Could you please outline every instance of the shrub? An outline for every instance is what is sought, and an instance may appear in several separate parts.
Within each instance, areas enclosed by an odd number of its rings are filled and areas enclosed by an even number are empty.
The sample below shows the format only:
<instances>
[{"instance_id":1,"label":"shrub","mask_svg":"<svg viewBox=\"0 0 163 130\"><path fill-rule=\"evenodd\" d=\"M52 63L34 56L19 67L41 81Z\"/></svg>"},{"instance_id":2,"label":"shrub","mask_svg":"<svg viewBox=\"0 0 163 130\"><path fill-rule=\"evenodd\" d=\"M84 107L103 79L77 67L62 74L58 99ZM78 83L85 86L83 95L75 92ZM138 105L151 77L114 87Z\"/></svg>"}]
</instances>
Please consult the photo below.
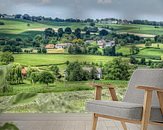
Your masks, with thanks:
<instances>
[{"instance_id":1,"label":"shrub","mask_svg":"<svg viewBox=\"0 0 163 130\"><path fill-rule=\"evenodd\" d=\"M39 82L47 85L47 87L49 83L54 83L55 78L53 77L55 76L51 75L53 74L47 71L43 71L42 73L41 71L39 78Z\"/></svg>"},{"instance_id":2,"label":"shrub","mask_svg":"<svg viewBox=\"0 0 163 130\"><path fill-rule=\"evenodd\" d=\"M8 64L11 62L14 62L14 58L12 54L13 53L7 52L3 52L5 53L2 53L0 60L0 61L5 63Z\"/></svg>"},{"instance_id":3,"label":"shrub","mask_svg":"<svg viewBox=\"0 0 163 130\"><path fill-rule=\"evenodd\" d=\"M4 22L0 22L0 25L5 25L5 23Z\"/></svg>"}]
</instances>

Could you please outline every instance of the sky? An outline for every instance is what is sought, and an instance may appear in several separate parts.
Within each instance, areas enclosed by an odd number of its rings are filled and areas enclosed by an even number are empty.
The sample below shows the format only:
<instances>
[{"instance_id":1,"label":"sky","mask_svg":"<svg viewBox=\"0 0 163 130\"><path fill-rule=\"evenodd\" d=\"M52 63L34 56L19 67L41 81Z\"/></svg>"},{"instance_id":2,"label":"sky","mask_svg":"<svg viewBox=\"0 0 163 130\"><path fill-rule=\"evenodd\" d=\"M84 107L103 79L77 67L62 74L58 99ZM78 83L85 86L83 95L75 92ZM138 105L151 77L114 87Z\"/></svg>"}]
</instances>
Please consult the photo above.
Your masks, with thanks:
<instances>
[{"instance_id":1,"label":"sky","mask_svg":"<svg viewBox=\"0 0 163 130\"><path fill-rule=\"evenodd\" d=\"M95 19L98 18L118 18L131 20L136 19L144 19L158 21L163 21L163 0L0 0L0 13L13 14L28 14L36 16L42 16L56 18L56 17L63 18L78 18L82 19L91 18Z\"/></svg>"}]
</instances>

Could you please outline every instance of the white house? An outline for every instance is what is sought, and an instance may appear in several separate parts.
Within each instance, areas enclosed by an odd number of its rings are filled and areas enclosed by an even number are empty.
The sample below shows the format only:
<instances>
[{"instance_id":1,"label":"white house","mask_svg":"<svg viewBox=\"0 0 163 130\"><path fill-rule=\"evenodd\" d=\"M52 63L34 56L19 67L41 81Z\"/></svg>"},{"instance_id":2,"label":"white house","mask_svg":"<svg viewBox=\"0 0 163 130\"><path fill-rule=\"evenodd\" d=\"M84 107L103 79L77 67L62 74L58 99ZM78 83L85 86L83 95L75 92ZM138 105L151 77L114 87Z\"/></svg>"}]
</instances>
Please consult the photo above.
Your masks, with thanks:
<instances>
[{"instance_id":1,"label":"white house","mask_svg":"<svg viewBox=\"0 0 163 130\"><path fill-rule=\"evenodd\" d=\"M111 47L115 46L115 41L110 41L105 43L105 47Z\"/></svg>"},{"instance_id":2,"label":"white house","mask_svg":"<svg viewBox=\"0 0 163 130\"><path fill-rule=\"evenodd\" d=\"M97 43L97 44L99 47L100 48L104 48L106 43L106 41L104 40L99 40Z\"/></svg>"},{"instance_id":3,"label":"white house","mask_svg":"<svg viewBox=\"0 0 163 130\"><path fill-rule=\"evenodd\" d=\"M115 41L111 41L99 40L97 43L97 44L99 47L100 48L110 47L115 46Z\"/></svg>"},{"instance_id":4,"label":"white house","mask_svg":"<svg viewBox=\"0 0 163 130\"><path fill-rule=\"evenodd\" d=\"M61 44L56 44L55 47L57 49L64 49L70 46L72 43L59 43Z\"/></svg>"},{"instance_id":5,"label":"white house","mask_svg":"<svg viewBox=\"0 0 163 130\"><path fill-rule=\"evenodd\" d=\"M98 79L101 79L102 77L102 69L100 68L96 68L97 72L97 74L96 75ZM91 72L93 68L91 67L83 67L82 69L89 72L90 73Z\"/></svg>"}]
</instances>

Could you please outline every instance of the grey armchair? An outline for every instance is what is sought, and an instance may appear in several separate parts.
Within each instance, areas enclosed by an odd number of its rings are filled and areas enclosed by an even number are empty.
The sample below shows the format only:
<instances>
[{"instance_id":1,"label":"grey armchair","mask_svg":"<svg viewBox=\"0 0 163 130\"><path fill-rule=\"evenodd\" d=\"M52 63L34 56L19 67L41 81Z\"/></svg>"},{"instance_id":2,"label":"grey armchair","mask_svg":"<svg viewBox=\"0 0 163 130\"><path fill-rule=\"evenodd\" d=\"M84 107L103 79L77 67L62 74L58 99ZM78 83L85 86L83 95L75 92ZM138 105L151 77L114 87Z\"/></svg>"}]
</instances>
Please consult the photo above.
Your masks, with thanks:
<instances>
[{"instance_id":1,"label":"grey armchair","mask_svg":"<svg viewBox=\"0 0 163 130\"><path fill-rule=\"evenodd\" d=\"M98 117L101 117L120 121L124 129L125 130L127 130L126 122L127 123L141 124L141 130L147 130L149 124L154 125L163 126L163 69L137 69L132 75L128 85L128 89L123 100L124 101L118 101L115 91L114 87L112 85L108 85L109 90L113 101L102 101L101 98L102 89L103 85L95 84L92 85L96 88L96 94L95 99L97 99L93 101L89 101L87 104L87 110L91 112L93 112L93 119L92 130L96 130L97 123L98 119Z\"/></svg>"}]
</instances>

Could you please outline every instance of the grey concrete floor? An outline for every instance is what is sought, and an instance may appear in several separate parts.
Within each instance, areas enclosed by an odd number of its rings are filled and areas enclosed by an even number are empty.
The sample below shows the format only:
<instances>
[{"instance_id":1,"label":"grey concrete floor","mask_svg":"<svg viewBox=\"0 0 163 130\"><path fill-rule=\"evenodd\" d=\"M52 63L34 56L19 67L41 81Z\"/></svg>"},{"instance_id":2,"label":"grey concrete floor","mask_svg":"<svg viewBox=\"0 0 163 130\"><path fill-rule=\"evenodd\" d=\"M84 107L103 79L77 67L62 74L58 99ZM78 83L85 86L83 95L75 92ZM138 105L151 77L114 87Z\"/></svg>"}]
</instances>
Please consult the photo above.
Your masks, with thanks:
<instances>
[{"instance_id":1,"label":"grey concrete floor","mask_svg":"<svg viewBox=\"0 0 163 130\"><path fill-rule=\"evenodd\" d=\"M1 114L0 117L0 123L1 125L6 122L11 122L17 125L17 127L21 130L91 130L91 125L92 115L90 114L56 114L52 113L44 114L31 114L33 113L26 114L20 113L22 114L12 114L6 113L8 114ZM104 119L99 119L97 130L123 130L121 124L118 122L112 120ZM129 130L133 130L134 129L132 125L131 127L130 125ZM137 127L139 126L133 126L136 128L141 129Z\"/></svg>"}]
</instances>

